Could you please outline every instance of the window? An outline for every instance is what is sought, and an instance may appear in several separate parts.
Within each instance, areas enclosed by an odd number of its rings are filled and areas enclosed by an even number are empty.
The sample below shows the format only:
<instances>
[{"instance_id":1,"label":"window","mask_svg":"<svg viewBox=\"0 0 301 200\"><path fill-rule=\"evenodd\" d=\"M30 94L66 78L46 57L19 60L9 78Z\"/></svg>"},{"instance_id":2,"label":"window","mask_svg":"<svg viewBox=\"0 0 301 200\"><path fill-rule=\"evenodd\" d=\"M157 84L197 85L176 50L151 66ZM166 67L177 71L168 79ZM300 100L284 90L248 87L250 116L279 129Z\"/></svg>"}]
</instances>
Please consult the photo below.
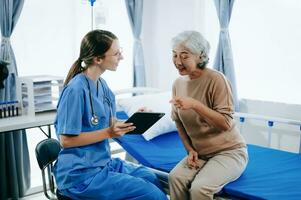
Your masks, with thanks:
<instances>
[{"instance_id":1,"label":"window","mask_svg":"<svg viewBox=\"0 0 301 200\"><path fill-rule=\"evenodd\" d=\"M256 99L296 104L300 104L301 100L300 90L301 80L299 76L301 73L300 62L301 48L300 50L301 42L300 38L301 32L301 27L300 14L301 5L300 1L296 0L287 1L275 0L258 0L254 1L236 1L234 6L230 24L230 32L232 43L237 81L237 85L240 98Z\"/></svg>"},{"instance_id":2,"label":"window","mask_svg":"<svg viewBox=\"0 0 301 200\"><path fill-rule=\"evenodd\" d=\"M300 90L301 80L298 75L301 74L300 62L299 58L301 54L301 39L300 41L301 29L300 13L301 3L297 0L286 1L278 0L256 0L254 1L235 1L232 12L229 28L230 37L232 46L238 93L239 98L262 100L295 104L300 104L301 100ZM207 0L205 10L205 35L210 42L212 48L210 56L211 64L213 64L216 52L216 48L218 41L219 25L214 2Z\"/></svg>"},{"instance_id":3,"label":"window","mask_svg":"<svg viewBox=\"0 0 301 200\"><path fill-rule=\"evenodd\" d=\"M48 74L66 77L69 69L73 63L78 58L81 39L86 33L91 30L91 8L88 1L61 0L45 1L33 0L24 2L24 7L17 25L12 37L12 44L16 57L19 75L20 76ZM97 0L94 6L94 17L98 17L102 14L103 20L95 20L94 27L109 30L116 34L120 41L120 44L123 48L124 61L122 60L116 72L106 72L103 76L113 90L131 87L133 82L132 57L132 46L133 42L131 29L128 18L124 1L105 1Z\"/></svg>"}]
</instances>

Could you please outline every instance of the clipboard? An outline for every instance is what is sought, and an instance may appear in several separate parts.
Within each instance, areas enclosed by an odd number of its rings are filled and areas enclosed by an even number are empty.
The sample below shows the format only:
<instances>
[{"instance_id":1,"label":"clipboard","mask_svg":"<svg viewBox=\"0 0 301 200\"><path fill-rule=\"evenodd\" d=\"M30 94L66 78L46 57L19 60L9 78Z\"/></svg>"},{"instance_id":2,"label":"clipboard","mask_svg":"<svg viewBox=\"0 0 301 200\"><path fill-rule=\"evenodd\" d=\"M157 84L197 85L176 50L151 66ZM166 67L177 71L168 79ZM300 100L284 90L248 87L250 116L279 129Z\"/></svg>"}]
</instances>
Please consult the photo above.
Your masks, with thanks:
<instances>
[{"instance_id":1,"label":"clipboard","mask_svg":"<svg viewBox=\"0 0 301 200\"><path fill-rule=\"evenodd\" d=\"M135 112L128 120L127 119L125 123L133 123L133 124L136 128L132 131L125 133L128 134L142 134L152 126L165 115L165 113L151 112Z\"/></svg>"}]
</instances>

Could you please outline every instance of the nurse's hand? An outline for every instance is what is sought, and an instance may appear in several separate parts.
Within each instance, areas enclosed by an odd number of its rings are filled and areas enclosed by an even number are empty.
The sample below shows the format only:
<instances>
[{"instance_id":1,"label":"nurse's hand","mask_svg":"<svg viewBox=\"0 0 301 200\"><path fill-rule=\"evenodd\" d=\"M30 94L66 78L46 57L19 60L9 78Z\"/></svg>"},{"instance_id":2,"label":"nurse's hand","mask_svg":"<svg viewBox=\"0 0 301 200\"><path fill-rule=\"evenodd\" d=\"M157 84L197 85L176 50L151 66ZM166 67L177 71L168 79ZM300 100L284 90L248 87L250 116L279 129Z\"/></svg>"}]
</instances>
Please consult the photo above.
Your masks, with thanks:
<instances>
[{"instance_id":1,"label":"nurse's hand","mask_svg":"<svg viewBox=\"0 0 301 200\"><path fill-rule=\"evenodd\" d=\"M137 127L133 126L133 123L126 123L118 121L116 121L108 128L109 138L114 138L119 137L125 134L126 133L131 131L135 129Z\"/></svg>"},{"instance_id":2,"label":"nurse's hand","mask_svg":"<svg viewBox=\"0 0 301 200\"><path fill-rule=\"evenodd\" d=\"M146 108L145 106L140 108L139 107L138 112L152 112L152 110L147 108L147 107Z\"/></svg>"}]
</instances>

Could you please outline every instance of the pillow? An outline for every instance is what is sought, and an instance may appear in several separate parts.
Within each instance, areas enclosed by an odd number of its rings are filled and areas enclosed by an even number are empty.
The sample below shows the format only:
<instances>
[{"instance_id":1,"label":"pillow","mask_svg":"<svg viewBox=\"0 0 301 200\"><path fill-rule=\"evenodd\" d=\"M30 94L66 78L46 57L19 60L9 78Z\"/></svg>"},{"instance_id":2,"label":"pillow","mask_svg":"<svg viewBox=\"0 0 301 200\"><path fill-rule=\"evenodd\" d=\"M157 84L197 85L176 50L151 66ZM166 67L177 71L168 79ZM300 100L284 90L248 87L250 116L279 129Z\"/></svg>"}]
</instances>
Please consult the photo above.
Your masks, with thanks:
<instances>
[{"instance_id":1,"label":"pillow","mask_svg":"<svg viewBox=\"0 0 301 200\"><path fill-rule=\"evenodd\" d=\"M117 106L119 107L126 112L128 116L130 116L134 113L138 111L139 108L144 107L151 110L153 112L162 112L166 114L162 117L162 118L143 134L143 136L146 140L150 140L157 136L164 134L169 132L176 131L176 127L174 122L171 118L171 106L169 102L171 98L171 92L160 92L160 93L140 95L128 98L121 99L117 100Z\"/></svg>"}]
</instances>

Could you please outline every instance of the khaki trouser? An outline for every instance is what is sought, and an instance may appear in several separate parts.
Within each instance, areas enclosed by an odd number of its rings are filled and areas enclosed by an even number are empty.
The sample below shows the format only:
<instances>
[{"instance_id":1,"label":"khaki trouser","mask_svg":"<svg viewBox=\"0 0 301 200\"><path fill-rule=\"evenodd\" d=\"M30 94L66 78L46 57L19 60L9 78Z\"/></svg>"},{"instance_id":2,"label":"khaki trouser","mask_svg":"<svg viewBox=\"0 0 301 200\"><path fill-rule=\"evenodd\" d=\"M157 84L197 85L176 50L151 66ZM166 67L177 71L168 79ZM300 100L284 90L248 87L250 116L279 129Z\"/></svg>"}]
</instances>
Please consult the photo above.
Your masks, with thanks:
<instances>
[{"instance_id":1,"label":"khaki trouser","mask_svg":"<svg viewBox=\"0 0 301 200\"><path fill-rule=\"evenodd\" d=\"M248 161L248 156L246 148L241 148L237 149L224 151L218 153L213 157L206 161L201 159L198 160L199 165L199 169L194 169L190 168L187 164L187 156L179 163L176 166L169 174L169 180L170 194L171 200L212 200L214 194L220 191L223 187L226 184L237 179L241 175L245 168Z\"/></svg>"}]
</instances>

